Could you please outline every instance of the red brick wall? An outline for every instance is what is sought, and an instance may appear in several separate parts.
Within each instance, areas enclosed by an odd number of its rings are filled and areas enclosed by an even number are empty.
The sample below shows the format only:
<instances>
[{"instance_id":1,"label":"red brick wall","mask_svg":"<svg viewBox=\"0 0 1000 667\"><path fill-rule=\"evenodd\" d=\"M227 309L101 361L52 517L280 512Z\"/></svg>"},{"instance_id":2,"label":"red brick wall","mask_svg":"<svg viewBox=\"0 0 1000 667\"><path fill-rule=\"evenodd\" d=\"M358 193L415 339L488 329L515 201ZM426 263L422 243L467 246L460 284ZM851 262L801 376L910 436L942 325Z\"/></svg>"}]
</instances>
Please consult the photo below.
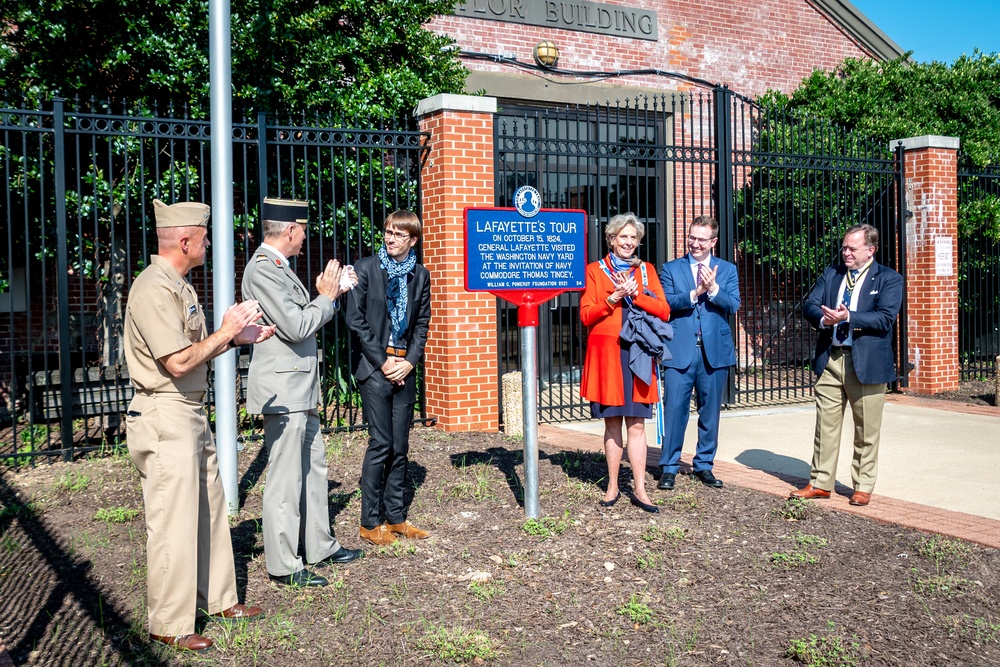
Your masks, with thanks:
<instances>
[{"instance_id":1,"label":"red brick wall","mask_svg":"<svg viewBox=\"0 0 1000 667\"><path fill-rule=\"evenodd\" d=\"M657 42L454 16L440 16L428 23L429 29L452 36L464 51L513 54L522 62L532 63L532 49L541 39L553 40L560 50L559 69L608 71L657 68L728 85L741 94L756 95L773 88L789 92L797 88L801 80L815 69L831 70L845 58L873 56L806 0L707 0L699 1L631 0L625 1L603 0L607 3L656 11L659 19ZM653 76L632 76L612 79L621 85L665 89L685 88L676 80ZM511 66L472 60L465 62L468 69L511 72Z\"/></svg>"},{"instance_id":2,"label":"red brick wall","mask_svg":"<svg viewBox=\"0 0 1000 667\"><path fill-rule=\"evenodd\" d=\"M909 361L915 366L910 374L908 391L923 394L934 394L957 389L959 384L960 363L958 351L958 293L957 180L957 150L946 148L925 147L907 150L905 163L908 205L913 215L906 225L906 251ZM937 276L936 239L940 237L950 238L952 243L951 276Z\"/></svg>"},{"instance_id":3,"label":"red brick wall","mask_svg":"<svg viewBox=\"0 0 1000 667\"><path fill-rule=\"evenodd\" d=\"M447 431L497 430L499 399L497 385L498 365L496 299L488 293L469 293L464 290L464 230L463 209L467 206L492 206L494 199L492 113L444 111L435 111L421 119L421 130L431 132L430 152L422 174L423 262L430 272L432 283L432 319L425 352L426 406L428 416L436 418L438 426Z\"/></svg>"}]
</instances>

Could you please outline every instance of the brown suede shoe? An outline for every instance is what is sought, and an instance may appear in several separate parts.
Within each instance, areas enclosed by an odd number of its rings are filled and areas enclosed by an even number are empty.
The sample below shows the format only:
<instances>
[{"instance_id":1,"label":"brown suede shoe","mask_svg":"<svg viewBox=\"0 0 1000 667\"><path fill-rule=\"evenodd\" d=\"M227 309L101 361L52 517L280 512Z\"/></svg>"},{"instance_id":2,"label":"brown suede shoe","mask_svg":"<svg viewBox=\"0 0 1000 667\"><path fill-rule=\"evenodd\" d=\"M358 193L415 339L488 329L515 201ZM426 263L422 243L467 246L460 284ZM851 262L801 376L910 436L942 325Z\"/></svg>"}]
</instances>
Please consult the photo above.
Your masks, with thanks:
<instances>
[{"instance_id":1,"label":"brown suede shoe","mask_svg":"<svg viewBox=\"0 0 1000 667\"><path fill-rule=\"evenodd\" d=\"M397 538L389 530L384 523L372 529L360 527L360 537L377 546L388 546L395 542Z\"/></svg>"},{"instance_id":2,"label":"brown suede shoe","mask_svg":"<svg viewBox=\"0 0 1000 667\"><path fill-rule=\"evenodd\" d=\"M179 636L162 636L150 634L149 636L151 640L179 649L197 652L203 652L209 649L213 646L212 640L199 634L191 634Z\"/></svg>"},{"instance_id":3,"label":"brown suede shoe","mask_svg":"<svg viewBox=\"0 0 1000 667\"><path fill-rule=\"evenodd\" d=\"M425 539L429 537L431 533L418 528L407 520L400 524L386 524L388 530L395 534L412 539Z\"/></svg>"},{"instance_id":4,"label":"brown suede shoe","mask_svg":"<svg viewBox=\"0 0 1000 667\"><path fill-rule=\"evenodd\" d=\"M217 613L208 615L215 620L252 620L261 616L263 610L259 607L253 606L248 606L241 604L236 604L229 608Z\"/></svg>"},{"instance_id":5,"label":"brown suede shoe","mask_svg":"<svg viewBox=\"0 0 1000 667\"><path fill-rule=\"evenodd\" d=\"M809 499L827 499L831 497L831 492L817 488L809 484L802 489L791 492L790 498Z\"/></svg>"},{"instance_id":6,"label":"brown suede shoe","mask_svg":"<svg viewBox=\"0 0 1000 667\"><path fill-rule=\"evenodd\" d=\"M851 498L849 502L850 505L859 506L867 506L870 502L872 494L858 491L855 491Z\"/></svg>"}]
</instances>

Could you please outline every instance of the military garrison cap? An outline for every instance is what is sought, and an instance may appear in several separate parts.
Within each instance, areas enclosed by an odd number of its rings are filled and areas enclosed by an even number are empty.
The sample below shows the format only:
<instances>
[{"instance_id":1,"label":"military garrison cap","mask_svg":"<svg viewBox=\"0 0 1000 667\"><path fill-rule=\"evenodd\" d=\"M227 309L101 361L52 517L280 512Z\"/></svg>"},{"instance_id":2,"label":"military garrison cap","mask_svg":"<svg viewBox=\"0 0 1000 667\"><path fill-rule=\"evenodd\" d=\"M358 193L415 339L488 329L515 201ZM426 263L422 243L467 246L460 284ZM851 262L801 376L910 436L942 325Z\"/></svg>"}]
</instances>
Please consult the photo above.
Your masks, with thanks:
<instances>
[{"instance_id":1,"label":"military garrison cap","mask_svg":"<svg viewBox=\"0 0 1000 667\"><path fill-rule=\"evenodd\" d=\"M168 205L157 199L153 199L154 213L157 228L183 227L190 226L207 227L210 214L210 207L206 204L195 202L180 202Z\"/></svg>"},{"instance_id":2,"label":"military garrison cap","mask_svg":"<svg viewBox=\"0 0 1000 667\"><path fill-rule=\"evenodd\" d=\"M308 220L307 210L308 206L308 202L298 200L271 198L265 198L261 214L262 220L268 220L276 222L307 224Z\"/></svg>"}]
</instances>

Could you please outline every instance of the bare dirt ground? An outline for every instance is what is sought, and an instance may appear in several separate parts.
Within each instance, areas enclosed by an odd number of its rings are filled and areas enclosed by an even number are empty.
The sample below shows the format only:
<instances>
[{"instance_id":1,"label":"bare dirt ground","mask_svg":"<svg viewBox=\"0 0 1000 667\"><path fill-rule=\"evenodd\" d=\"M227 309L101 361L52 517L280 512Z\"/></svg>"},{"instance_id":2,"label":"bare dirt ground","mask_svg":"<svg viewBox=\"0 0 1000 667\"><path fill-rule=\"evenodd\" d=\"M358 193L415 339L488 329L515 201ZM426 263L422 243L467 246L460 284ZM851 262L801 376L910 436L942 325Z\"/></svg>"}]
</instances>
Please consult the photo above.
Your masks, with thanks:
<instances>
[{"instance_id":1,"label":"bare dirt ground","mask_svg":"<svg viewBox=\"0 0 1000 667\"><path fill-rule=\"evenodd\" d=\"M419 426L412 432L411 475L413 497L410 519L433 532L430 540L401 542L391 548L367 548L366 557L347 566L319 569L332 583L324 589L299 590L279 587L267 579L259 521L265 459L258 439L239 454L241 509L231 522L241 599L264 606L267 619L231 627L214 623L199 627L217 643L212 652L194 657L149 644L145 632L145 534L138 477L126 454L67 463L48 463L0 473L0 635L15 665L408 665L885 665L1000 665L1000 551L730 486L715 491L684 475L673 493L650 491L661 512L647 515L623 499L611 509L599 508L606 469L600 454L542 450L539 464L542 520L524 520L521 442L494 433L449 434ZM365 433L329 435L331 513L338 536L346 546L358 547L358 480Z\"/></svg>"}]
</instances>

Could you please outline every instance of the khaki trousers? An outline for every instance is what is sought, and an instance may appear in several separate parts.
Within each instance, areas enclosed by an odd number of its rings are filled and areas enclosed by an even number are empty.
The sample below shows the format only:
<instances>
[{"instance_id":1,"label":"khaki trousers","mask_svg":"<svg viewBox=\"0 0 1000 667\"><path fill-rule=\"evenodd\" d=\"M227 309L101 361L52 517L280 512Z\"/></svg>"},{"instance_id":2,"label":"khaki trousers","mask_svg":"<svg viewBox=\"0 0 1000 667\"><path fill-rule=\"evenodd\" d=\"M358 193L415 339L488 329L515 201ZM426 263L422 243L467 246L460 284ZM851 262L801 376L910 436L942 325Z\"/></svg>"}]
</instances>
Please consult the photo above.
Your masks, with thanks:
<instances>
[{"instance_id":1,"label":"khaki trousers","mask_svg":"<svg viewBox=\"0 0 1000 667\"><path fill-rule=\"evenodd\" d=\"M811 482L814 487L829 491L834 491L837 464L846 404L850 405L854 423L852 470L852 482L855 490L871 494L876 481L880 432L886 389L886 384L862 384L857 377L850 348L833 348L828 364L818 379L814 388L817 414L811 474Z\"/></svg>"},{"instance_id":2,"label":"khaki trousers","mask_svg":"<svg viewBox=\"0 0 1000 667\"><path fill-rule=\"evenodd\" d=\"M329 487L325 446L321 432L318 411L314 410L263 415L265 436L268 450L268 460L264 490L262 518L266 568L270 575L286 576L304 569L300 546L308 563L319 562L340 549L340 544L332 534L329 513Z\"/></svg>"},{"instance_id":3,"label":"khaki trousers","mask_svg":"<svg viewBox=\"0 0 1000 667\"><path fill-rule=\"evenodd\" d=\"M193 394L162 393L144 394L137 392L130 403L126 423L128 449L141 478L147 529L147 584L149 632L156 635L176 636L194 633L196 614L217 613L238 603L234 560L224 492L219 475L216 450L202 402L203 391Z\"/></svg>"}]
</instances>

